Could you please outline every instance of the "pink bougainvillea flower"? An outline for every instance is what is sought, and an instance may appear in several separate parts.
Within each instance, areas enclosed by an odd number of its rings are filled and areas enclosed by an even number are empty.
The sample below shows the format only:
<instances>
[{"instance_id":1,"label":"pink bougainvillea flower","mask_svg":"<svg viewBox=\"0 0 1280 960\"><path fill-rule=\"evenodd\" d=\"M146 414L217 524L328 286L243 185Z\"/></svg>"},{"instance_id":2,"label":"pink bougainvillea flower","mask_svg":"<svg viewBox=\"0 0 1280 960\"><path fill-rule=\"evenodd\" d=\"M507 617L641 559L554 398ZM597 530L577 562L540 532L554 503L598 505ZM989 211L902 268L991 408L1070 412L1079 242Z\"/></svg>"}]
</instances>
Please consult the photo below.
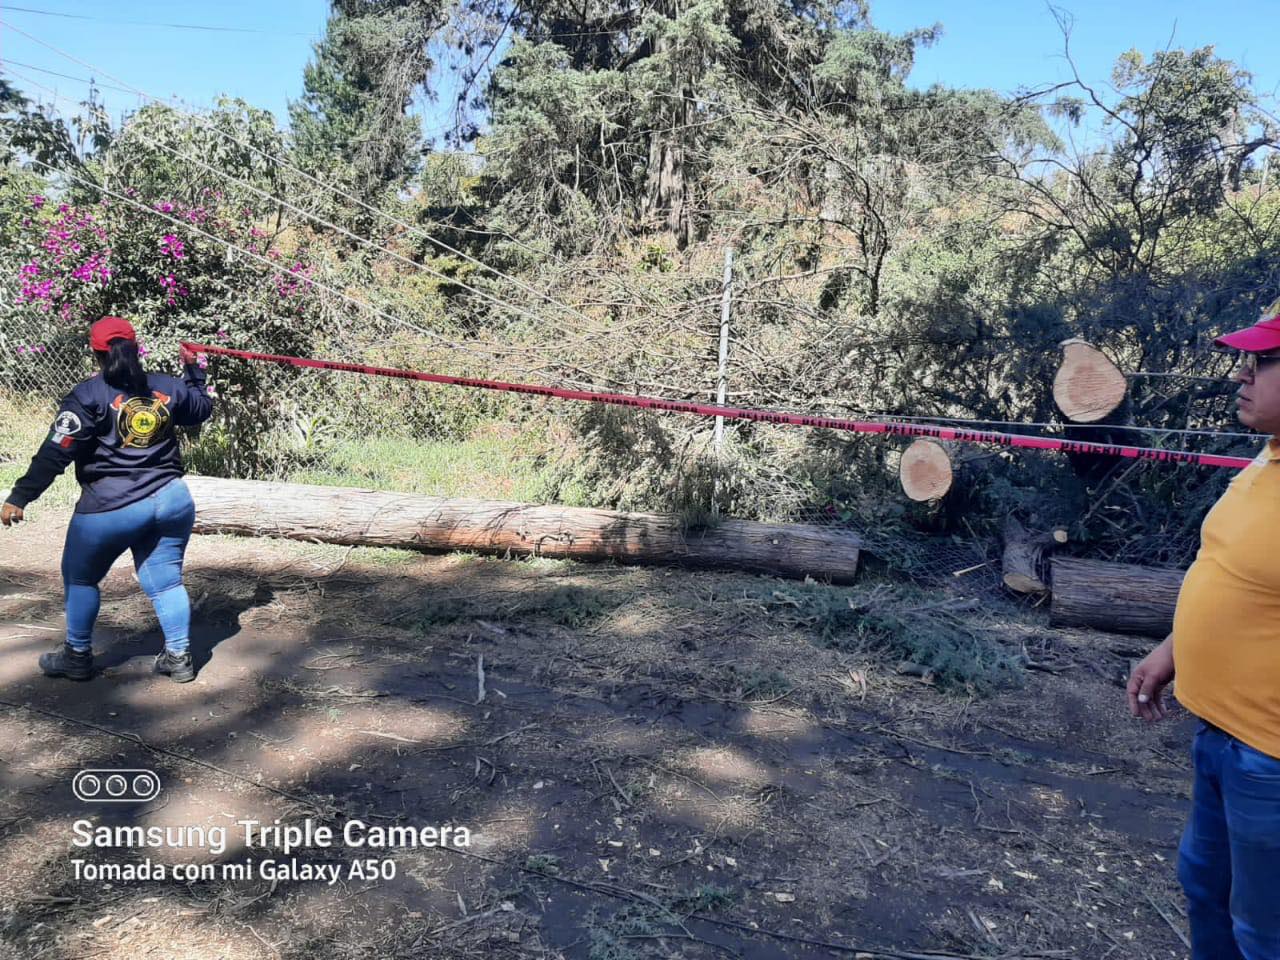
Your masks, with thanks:
<instances>
[{"instance_id":1,"label":"pink bougainvillea flower","mask_svg":"<svg viewBox=\"0 0 1280 960\"><path fill-rule=\"evenodd\" d=\"M19 293L16 302L20 304L30 302L37 302L41 304L41 308L43 312L49 308L49 302L54 295L54 279L50 278L38 281L31 277L23 277Z\"/></svg>"},{"instance_id":2,"label":"pink bougainvillea flower","mask_svg":"<svg viewBox=\"0 0 1280 960\"><path fill-rule=\"evenodd\" d=\"M174 203L167 201L156 204L155 209L164 213L171 213L174 209Z\"/></svg>"},{"instance_id":3,"label":"pink bougainvillea flower","mask_svg":"<svg viewBox=\"0 0 1280 960\"><path fill-rule=\"evenodd\" d=\"M172 234L167 234L162 237L160 245L162 253L167 255L176 260L184 259L185 253L185 244L180 238Z\"/></svg>"},{"instance_id":4,"label":"pink bougainvillea flower","mask_svg":"<svg viewBox=\"0 0 1280 960\"><path fill-rule=\"evenodd\" d=\"M44 196L36 194L29 197L30 204L37 209L40 209L46 203L46 199Z\"/></svg>"}]
</instances>

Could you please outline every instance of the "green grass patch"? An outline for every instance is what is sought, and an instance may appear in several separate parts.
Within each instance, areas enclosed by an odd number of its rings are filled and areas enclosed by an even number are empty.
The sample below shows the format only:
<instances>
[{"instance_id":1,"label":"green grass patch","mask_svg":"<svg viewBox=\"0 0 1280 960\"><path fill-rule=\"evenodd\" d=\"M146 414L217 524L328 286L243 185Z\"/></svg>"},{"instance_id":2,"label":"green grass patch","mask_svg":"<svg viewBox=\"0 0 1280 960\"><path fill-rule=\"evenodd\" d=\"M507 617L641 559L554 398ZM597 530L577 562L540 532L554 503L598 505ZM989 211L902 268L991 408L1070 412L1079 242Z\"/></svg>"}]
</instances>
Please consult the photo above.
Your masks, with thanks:
<instances>
[{"instance_id":1,"label":"green grass patch","mask_svg":"<svg viewBox=\"0 0 1280 960\"><path fill-rule=\"evenodd\" d=\"M0 396L0 497L6 496L15 482L26 473L32 457L49 436L56 409L56 402L45 399L31 399L9 396ZM34 509L71 507L79 498L79 487L75 480L73 467L69 467L41 497Z\"/></svg>"},{"instance_id":2,"label":"green grass patch","mask_svg":"<svg viewBox=\"0 0 1280 960\"><path fill-rule=\"evenodd\" d=\"M324 450L317 464L291 472L287 479L294 482L333 486L352 486L439 496L537 502L546 488L546 477L538 456L530 451L530 439L515 433L482 430L463 440L416 440L391 437L341 440Z\"/></svg>"},{"instance_id":3,"label":"green grass patch","mask_svg":"<svg viewBox=\"0 0 1280 960\"><path fill-rule=\"evenodd\" d=\"M525 866L529 871L549 876L556 876L562 873L560 856L550 853L530 854L526 859Z\"/></svg>"}]
</instances>

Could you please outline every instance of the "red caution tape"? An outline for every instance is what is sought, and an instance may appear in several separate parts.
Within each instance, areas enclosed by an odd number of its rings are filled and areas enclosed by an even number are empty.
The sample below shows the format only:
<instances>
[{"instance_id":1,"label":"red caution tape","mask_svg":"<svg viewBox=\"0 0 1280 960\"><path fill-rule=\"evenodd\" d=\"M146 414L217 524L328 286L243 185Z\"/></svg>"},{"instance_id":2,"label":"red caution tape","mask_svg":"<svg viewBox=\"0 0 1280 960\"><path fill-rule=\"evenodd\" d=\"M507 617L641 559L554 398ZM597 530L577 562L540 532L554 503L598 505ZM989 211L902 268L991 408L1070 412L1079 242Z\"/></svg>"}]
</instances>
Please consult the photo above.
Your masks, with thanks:
<instances>
[{"instance_id":1,"label":"red caution tape","mask_svg":"<svg viewBox=\"0 0 1280 960\"><path fill-rule=\"evenodd\" d=\"M185 342L181 345L196 352L297 367L356 373L639 408L837 430L849 432L912 437L926 437L963 442L982 443L1068 453L1106 455L1136 459L1242 469L1254 462L1249 458L1100 443L892 421L866 421L675 401L652 397L577 390L446 375L357 364L269 354Z\"/></svg>"}]
</instances>

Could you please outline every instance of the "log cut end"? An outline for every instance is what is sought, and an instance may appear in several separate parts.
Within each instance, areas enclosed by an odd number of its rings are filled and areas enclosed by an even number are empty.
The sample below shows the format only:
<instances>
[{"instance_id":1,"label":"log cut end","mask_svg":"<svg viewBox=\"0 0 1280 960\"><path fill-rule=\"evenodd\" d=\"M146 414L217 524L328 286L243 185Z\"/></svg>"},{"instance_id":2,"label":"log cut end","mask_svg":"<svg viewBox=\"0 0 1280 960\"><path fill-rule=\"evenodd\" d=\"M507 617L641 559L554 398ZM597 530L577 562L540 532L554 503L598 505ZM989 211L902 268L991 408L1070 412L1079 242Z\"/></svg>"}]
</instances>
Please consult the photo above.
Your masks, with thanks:
<instances>
[{"instance_id":1,"label":"log cut end","mask_svg":"<svg viewBox=\"0 0 1280 960\"><path fill-rule=\"evenodd\" d=\"M917 439L903 452L899 469L902 488L909 498L918 502L934 501L943 498L951 488L953 481L953 470L949 451L940 443L927 439Z\"/></svg>"},{"instance_id":2,"label":"log cut end","mask_svg":"<svg viewBox=\"0 0 1280 960\"><path fill-rule=\"evenodd\" d=\"M1127 382L1123 373L1108 357L1095 347L1081 340L1067 340L1062 343L1063 358L1053 382L1052 390L1055 402L1064 415L1072 421L1088 423L1103 420L1123 403L1127 390Z\"/></svg>"},{"instance_id":3,"label":"log cut end","mask_svg":"<svg viewBox=\"0 0 1280 960\"><path fill-rule=\"evenodd\" d=\"M1004 572L1002 579L1006 588L1018 594L1031 595L1043 595L1049 593L1049 588L1042 581L1031 575L1014 572Z\"/></svg>"},{"instance_id":4,"label":"log cut end","mask_svg":"<svg viewBox=\"0 0 1280 960\"><path fill-rule=\"evenodd\" d=\"M1002 580L1007 589L1019 594L1041 596L1049 593L1046 559L1053 546L1065 542L1065 530L1058 528L1050 533L1035 535L1029 533L1015 517L1011 515L1006 518L1004 530L1004 551L1002 561ZM1063 539L1058 539L1059 533L1063 534Z\"/></svg>"}]
</instances>

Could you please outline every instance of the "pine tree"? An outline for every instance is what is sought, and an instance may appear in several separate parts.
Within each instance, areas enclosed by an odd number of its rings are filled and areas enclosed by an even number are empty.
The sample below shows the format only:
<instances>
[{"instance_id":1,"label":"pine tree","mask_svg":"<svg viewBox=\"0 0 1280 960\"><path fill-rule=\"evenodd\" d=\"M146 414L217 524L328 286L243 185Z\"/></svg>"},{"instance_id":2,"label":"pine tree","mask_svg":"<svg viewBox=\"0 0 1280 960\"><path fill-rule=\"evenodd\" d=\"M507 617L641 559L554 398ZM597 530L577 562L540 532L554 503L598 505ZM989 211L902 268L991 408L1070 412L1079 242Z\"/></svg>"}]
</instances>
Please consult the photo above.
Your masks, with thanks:
<instances>
[{"instance_id":1,"label":"pine tree","mask_svg":"<svg viewBox=\"0 0 1280 960\"><path fill-rule=\"evenodd\" d=\"M408 112L414 92L425 84L431 65L427 44L440 22L440 4L434 0L335 0L324 39L315 45L314 57L304 70L304 96L289 107L297 160L312 172L339 180L368 202L403 183L418 167L421 151L420 122Z\"/></svg>"}]
</instances>

